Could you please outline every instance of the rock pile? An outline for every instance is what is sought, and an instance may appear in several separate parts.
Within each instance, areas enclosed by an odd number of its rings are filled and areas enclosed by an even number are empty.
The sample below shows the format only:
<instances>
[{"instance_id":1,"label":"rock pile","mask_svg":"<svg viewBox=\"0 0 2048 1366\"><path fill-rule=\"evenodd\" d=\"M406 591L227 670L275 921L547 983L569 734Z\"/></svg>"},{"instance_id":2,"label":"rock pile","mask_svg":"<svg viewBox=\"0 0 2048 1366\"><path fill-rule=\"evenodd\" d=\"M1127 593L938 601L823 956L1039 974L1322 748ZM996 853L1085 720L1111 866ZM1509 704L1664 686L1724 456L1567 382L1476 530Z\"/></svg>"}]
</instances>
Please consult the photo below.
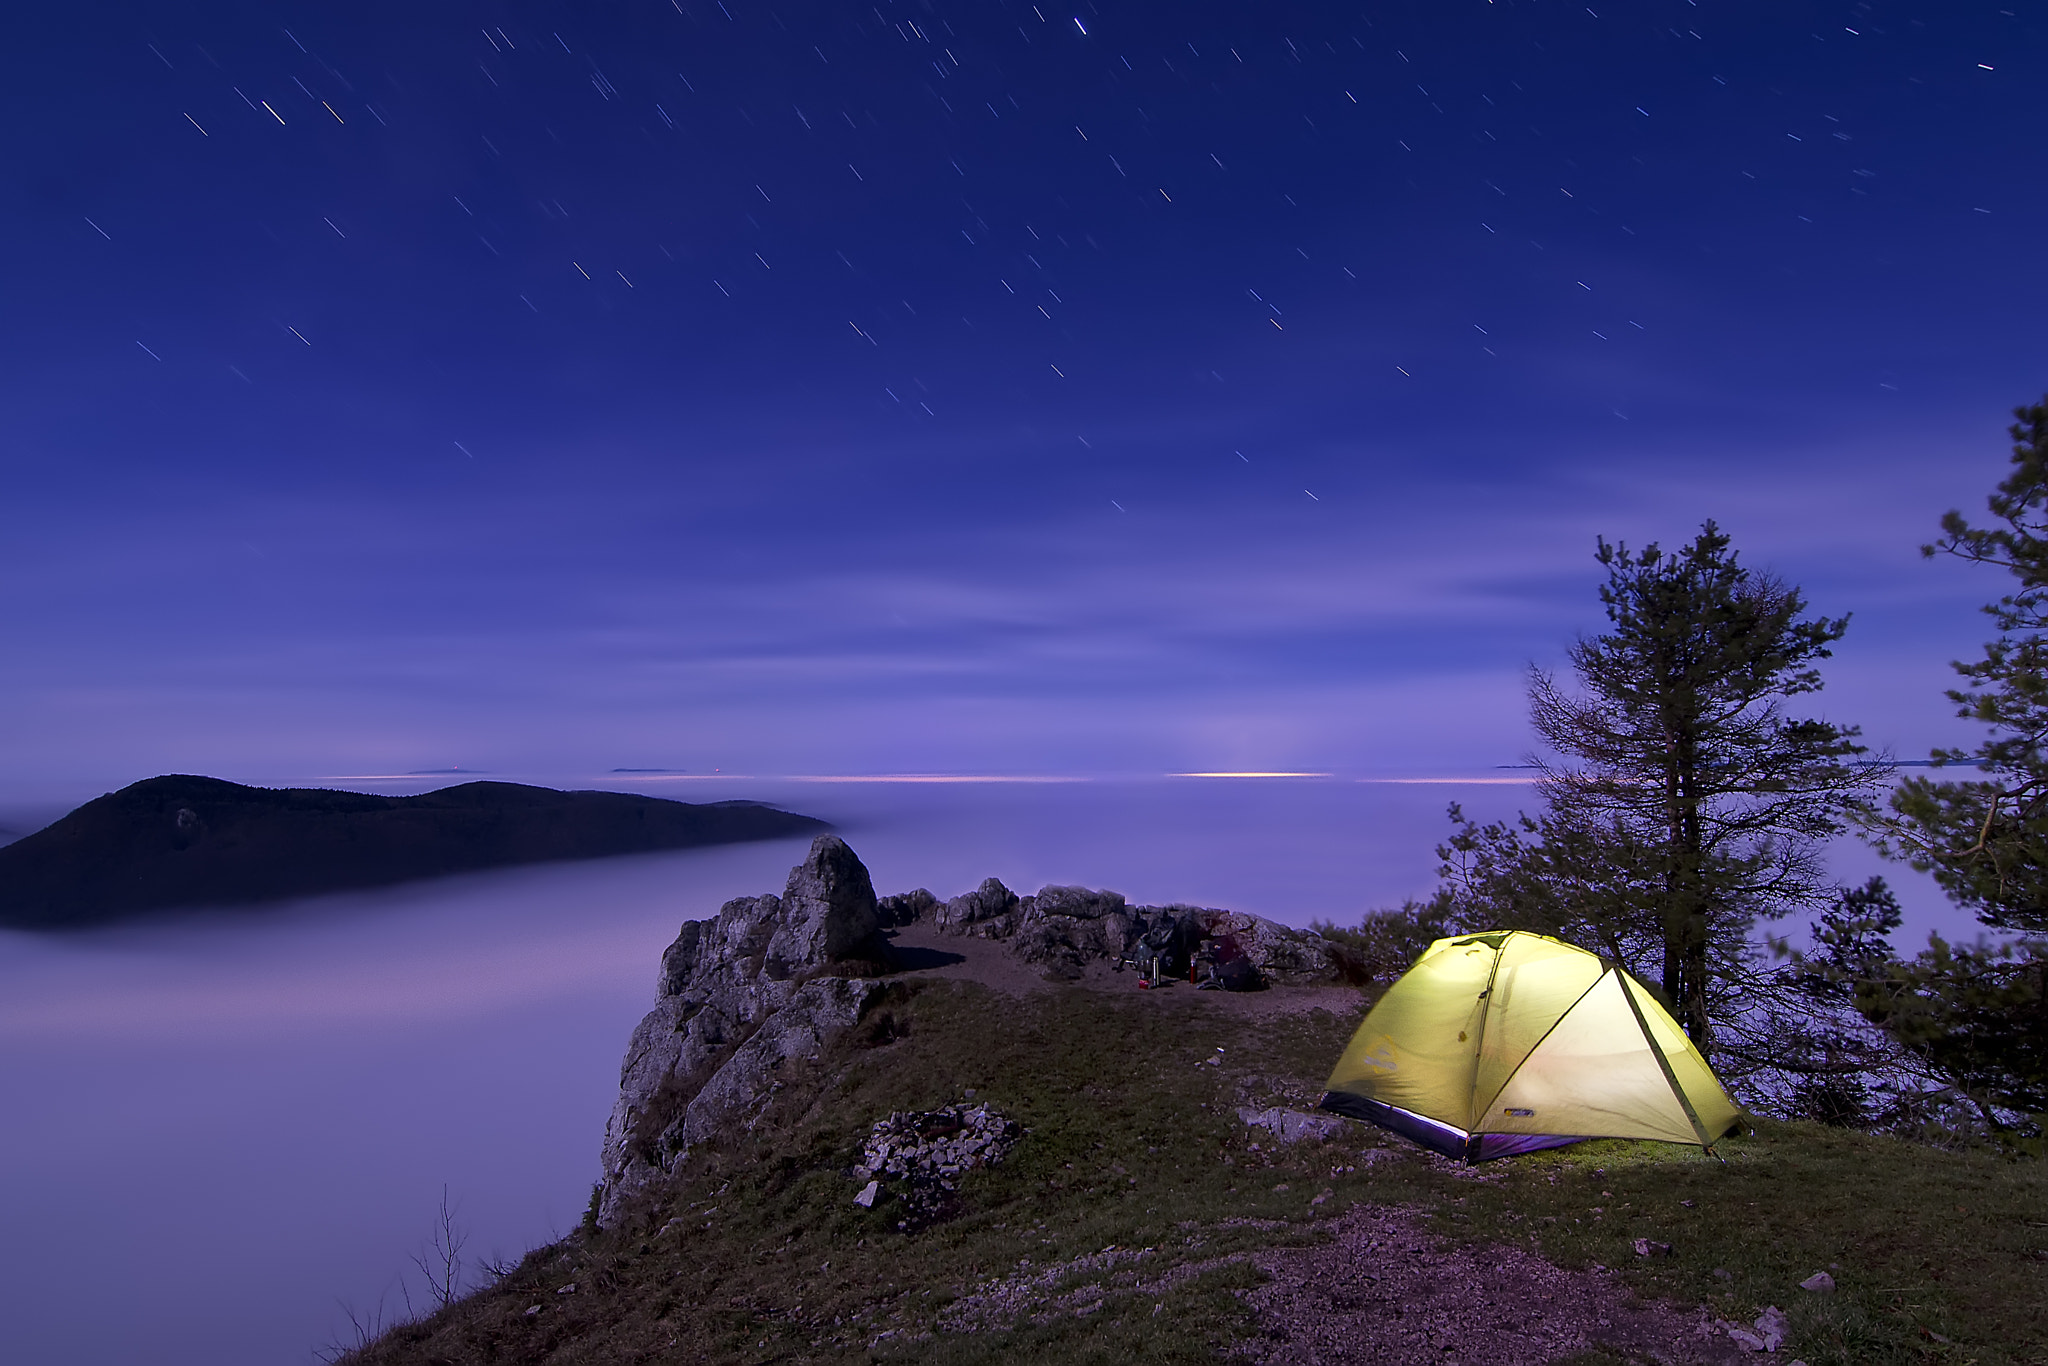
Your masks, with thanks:
<instances>
[{"instance_id":1,"label":"rock pile","mask_svg":"<svg viewBox=\"0 0 2048 1366\"><path fill-rule=\"evenodd\" d=\"M1162 907L1128 905L1120 893L1049 884L1035 895L1020 898L996 878L988 878L976 890L942 903L924 889L886 899L903 925L927 918L941 932L1006 942L1019 959L1037 965L1052 980L1078 980L1091 961L1155 961L1166 974L1183 979L1193 967L1198 978L1232 989L1255 989L1268 985L1311 985L1335 982L1342 974L1336 954L1323 937L1244 913L1176 904Z\"/></svg>"},{"instance_id":2,"label":"rock pile","mask_svg":"<svg viewBox=\"0 0 2048 1366\"><path fill-rule=\"evenodd\" d=\"M957 1190L959 1178L971 1169L999 1162L1025 1133L1021 1126L995 1112L986 1103L971 1108L957 1104L926 1112L898 1112L874 1124L864 1145L862 1159L855 1169L855 1176L868 1182L855 1201L871 1208L885 1195L894 1197L905 1208L900 1227L927 1221L941 1212Z\"/></svg>"},{"instance_id":3,"label":"rock pile","mask_svg":"<svg viewBox=\"0 0 2048 1366\"><path fill-rule=\"evenodd\" d=\"M1751 1326L1727 1325L1727 1335L1745 1352L1760 1353L1775 1353L1787 1335L1789 1327L1787 1316L1776 1305L1767 1307Z\"/></svg>"}]
</instances>

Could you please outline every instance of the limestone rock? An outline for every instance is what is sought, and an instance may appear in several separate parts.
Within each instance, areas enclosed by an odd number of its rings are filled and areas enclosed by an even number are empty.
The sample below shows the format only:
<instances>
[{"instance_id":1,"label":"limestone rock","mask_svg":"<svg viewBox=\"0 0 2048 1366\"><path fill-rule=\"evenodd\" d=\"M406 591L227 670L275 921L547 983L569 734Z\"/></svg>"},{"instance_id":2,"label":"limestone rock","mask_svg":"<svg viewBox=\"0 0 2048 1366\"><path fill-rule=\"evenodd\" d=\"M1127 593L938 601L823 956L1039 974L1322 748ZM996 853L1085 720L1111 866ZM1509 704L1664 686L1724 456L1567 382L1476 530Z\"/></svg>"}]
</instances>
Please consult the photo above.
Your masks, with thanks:
<instances>
[{"instance_id":1,"label":"limestone rock","mask_svg":"<svg viewBox=\"0 0 2048 1366\"><path fill-rule=\"evenodd\" d=\"M814 840L805 861L792 869L782 898L781 925L766 948L766 969L772 976L785 975L799 967L829 962L848 957L874 935L879 927L875 894L868 871L842 839L823 834Z\"/></svg>"},{"instance_id":2,"label":"limestone rock","mask_svg":"<svg viewBox=\"0 0 2048 1366\"><path fill-rule=\"evenodd\" d=\"M824 976L805 982L717 1069L658 1140L658 1151L681 1155L691 1147L738 1127L747 1127L767 1101L774 1073L790 1060L811 1057L858 1020L882 989L875 981Z\"/></svg>"},{"instance_id":3,"label":"limestone rock","mask_svg":"<svg viewBox=\"0 0 2048 1366\"><path fill-rule=\"evenodd\" d=\"M985 880L976 891L953 898L937 909L935 920L939 928L950 932L1006 939L1012 928L1011 919L1019 904L1018 897L997 879L992 877Z\"/></svg>"},{"instance_id":4,"label":"limestone rock","mask_svg":"<svg viewBox=\"0 0 2048 1366\"><path fill-rule=\"evenodd\" d=\"M1020 904L1012 937L1013 951L1025 961L1040 965L1047 976L1061 981L1080 978L1087 962L1097 959L1115 959L1122 953L1134 927L1121 894L1077 887L1050 885Z\"/></svg>"},{"instance_id":5,"label":"limestone rock","mask_svg":"<svg viewBox=\"0 0 2048 1366\"><path fill-rule=\"evenodd\" d=\"M1323 1142L1343 1131L1343 1121L1334 1115L1311 1115L1279 1107L1262 1110L1239 1108L1238 1116L1247 1126L1266 1130L1281 1142L1290 1143L1305 1141Z\"/></svg>"},{"instance_id":6,"label":"limestone rock","mask_svg":"<svg viewBox=\"0 0 2048 1366\"><path fill-rule=\"evenodd\" d=\"M608 1226L632 1196L671 1174L683 1150L743 1111L743 1095L789 1056L812 1054L857 1019L868 998L865 984L853 979L822 977L833 965L870 948L878 926L876 899L867 870L841 839L820 835L787 879L784 894L734 898L711 920L686 922L663 955L654 1007L635 1029L622 1064L620 1093L607 1126L603 1147L599 1223ZM777 1018L801 997L801 1004L785 1021Z\"/></svg>"},{"instance_id":7,"label":"limestone rock","mask_svg":"<svg viewBox=\"0 0 2048 1366\"><path fill-rule=\"evenodd\" d=\"M933 917L941 904L928 889L919 888L910 892L896 894L879 899L877 906L878 921L885 928L908 926Z\"/></svg>"},{"instance_id":8,"label":"limestone rock","mask_svg":"<svg viewBox=\"0 0 2048 1366\"><path fill-rule=\"evenodd\" d=\"M1095 963L1147 964L1160 976L1191 974L1226 989L1333 982L1341 978L1335 954L1322 937L1243 913L1189 906L1133 907L1119 893L1053 884L1022 900L995 877L943 904L925 888L877 900L868 870L842 839L822 834L790 874L782 893L732 899L711 919L686 922L662 956L654 1008L637 1025L622 1063L620 1092L605 1133L598 1221L611 1225L635 1195L669 1178L695 1146L753 1123L786 1062L817 1055L873 1005L880 984L847 974L886 954L882 928L928 922L943 932L997 940L1056 980L1078 979ZM1273 1132L1289 1141L1311 1135L1301 1126L1336 1122L1288 1114Z\"/></svg>"},{"instance_id":9,"label":"limestone rock","mask_svg":"<svg viewBox=\"0 0 2048 1366\"><path fill-rule=\"evenodd\" d=\"M1756 1353L1775 1353L1784 1340L1788 1327L1787 1317L1777 1306L1769 1306L1750 1326L1731 1326L1727 1329L1728 1337L1744 1351Z\"/></svg>"},{"instance_id":10,"label":"limestone rock","mask_svg":"<svg viewBox=\"0 0 2048 1366\"><path fill-rule=\"evenodd\" d=\"M1311 931L1297 930L1251 914L1226 911L1201 911L1203 932L1213 940L1227 941L1237 948L1266 982L1283 985L1316 985L1337 981L1340 975L1334 953L1320 935Z\"/></svg>"},{"instance_id":11,"label":"limestone rock","mask_svg":"<svg viewBox=\"0 0 2048 1366\"><path fill-rule=\"evenodd\" d=\"M1195 964L1198 974L1231 991L1270 985L1319 985L1342 980L1336 952L1320 935L1240 912L1189 906L1129 906L1120 893L1053 884L1020 901L1000 881L990 878L976 890L938 906L932 922L942 931L1007 941L1015 954L1054 980L1077 980L1090 962L1154 963L1161 974L1180 978Z\"/></svg>"}]
</instances>

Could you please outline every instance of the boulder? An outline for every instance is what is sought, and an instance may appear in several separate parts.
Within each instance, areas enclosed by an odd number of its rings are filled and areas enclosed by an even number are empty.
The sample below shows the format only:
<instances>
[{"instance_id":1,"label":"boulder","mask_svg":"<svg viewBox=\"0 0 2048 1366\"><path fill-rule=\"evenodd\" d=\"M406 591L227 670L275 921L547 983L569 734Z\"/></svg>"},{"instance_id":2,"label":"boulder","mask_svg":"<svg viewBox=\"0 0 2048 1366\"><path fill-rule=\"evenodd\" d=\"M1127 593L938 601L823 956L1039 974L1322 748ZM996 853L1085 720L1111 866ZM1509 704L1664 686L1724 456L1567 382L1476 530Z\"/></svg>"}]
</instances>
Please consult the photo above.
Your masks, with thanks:
<instances>
[{"instance_id":1,"label":"boulder","mask_svg":"<svg viewBox=\"0 0 2048 1366\"><path fill-rule=\"evenodd\" d=\"M1018 897L996 878L985 879L975 891L953 898L938 908L934 921L941 930L959 934L973 934L981 937L1006 938L1012 928L1011 919L1019 904Z\"/></svg>"},{"instance_id":2,"label":"boulder","mask_svg":"<svg viewBox=\"0 0 2048 1366\"><path fill-rule=\"evenodd\" d=\"M1342 977L1334 953L1320 934L1283 926L1269 920L1240 912L1205 910L1197 913L1205 937L1227 943L1245 958L1265 982L1283 985L1318 985L1333 982Z\"/></svg>"},{"instance_id":3,"label":"boulder","mask_svg":"<svg viewBox=\"0 0 2048 1366\"><path fill-rule=\"evenodd\" d=\"M1126 903L1123 894L1111 891L1099 892L1076 886L1049 885L1022 902L1020 908L1026 916L1059 916L1095 921L1124 910Z\"/></svg>"},{"instance_id":4,"label":"boulder","mask_svg":"<svg viewBox=\"0 0 2048 1366\"><path fill-rule=\"evenodd\" d=\"M927 889L919 888L910 892L895 894L880 899L876 905L879 923L886 928L908 926L933 917L940 904L936 897Z\"/></svg>"},{"instance_id":5,"label":"boulder","mask_svg":"<svg viewBox=\"0 0 2048 1366\"><path fill-rule=\"evenodd\" d=\"M771 975L785 975L799 967L829 962L848 957L867 942L879 928L876 899L869 873L851 849L838 836L822 835L814 840L805 861L792 869L782 899L781 924L766 949L766 963Z\"/></svg>"}]
</instances>

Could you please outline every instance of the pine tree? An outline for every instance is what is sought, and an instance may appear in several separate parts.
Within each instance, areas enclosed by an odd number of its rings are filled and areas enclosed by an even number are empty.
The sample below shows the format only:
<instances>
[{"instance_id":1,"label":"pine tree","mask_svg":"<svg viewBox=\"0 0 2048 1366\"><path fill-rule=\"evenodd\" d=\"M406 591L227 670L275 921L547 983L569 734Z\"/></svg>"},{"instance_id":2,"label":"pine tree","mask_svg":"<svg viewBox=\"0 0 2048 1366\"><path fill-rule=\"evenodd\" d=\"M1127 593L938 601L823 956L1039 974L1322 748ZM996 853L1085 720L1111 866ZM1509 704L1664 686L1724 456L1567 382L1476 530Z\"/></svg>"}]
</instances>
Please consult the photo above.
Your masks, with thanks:
<instances>
[{"instance_id":1,"label":"pine tree","mask_svg":"<svg viewBox=\"0 0 2048 1366\"><path fill-rule=\"evenodd\" d=\"M1993 1130L2010 1131L2013 1116L2033 1115L2027 1126L2038 1133L2048 1104L2048 939L2048 859L2048 400L2015 410L2011 470L1987 501L1996 524L1978 528L1953 509L1942 517L1942 538L1922 551L2005 568L2018 584L1985 610L1998 629L1979 659L1954 665L1965 685L1948 693L1960 716L1983 723L1990 732L1976 748L1935 750L1936 765L1973 764L1980 777L1962 781L1919 777L1898 785L1887 813L1869 813L1866 830L1881 851L1932 875L1950 897L1990 929L2021 932L2018 940L1961 946L1931 935L1929 948L1910 960L1883 959L1844 976L1855 982L1857 1007L1969 1101Z\"/></svg>"},{"instance_id":2,"label":"pine tree","mask_svg":"<svg viewBox=\"0 0 2048 1366\"><path fill-rule=\"evenodd\" d=\"M1874 824L1872 832L1883 851L1933 875L1950 897L1992 928L2048 933L2048 400L2015 410L2011 472L1987 501L1999 524L1979 529L1953 509L1942 518L1943 537L1921 551L2004 568L2018 581L2013 591L1984 608L1999 632L1978 660L1954 665L1966 684L1948 693L1960 716L1983 723L1991 732L1976 748L1935 750L1936 764L1973 764L1982 777L1964 782L1917 778L1901 784L1891 803L1893 819Z\"/></svg>"},{"instance_id":3,"label":"pine tree","mask_svg":"<svg viewBox=\"0 0 2048 1366\"><path fill-rule=\"evenodd\" d=\"M1540 762L1541 815L1490 827L1464 822L1442 852L1462 917L1519 923L1581 941L1661 985L1666 1002L1703 1054L1713 1047L1716 1020L1736 1014L1755 922L1824 904L1829 894L1818 852L1875 785L1877 772L1852 761L1862 750L1854 729L1785 715L1785 700L1821 688L1818 663L1846 630L1847 618L1808 617L1799 591L1740 564L1727 535L1709 520L1692 543L1673 553L1598 542L1608 631L1576 641L1568 656L1577 687L1569 691L1550 675L1534 670L1530 690L1534 728L1557 757Z\"/></svg>"}]
</instances>

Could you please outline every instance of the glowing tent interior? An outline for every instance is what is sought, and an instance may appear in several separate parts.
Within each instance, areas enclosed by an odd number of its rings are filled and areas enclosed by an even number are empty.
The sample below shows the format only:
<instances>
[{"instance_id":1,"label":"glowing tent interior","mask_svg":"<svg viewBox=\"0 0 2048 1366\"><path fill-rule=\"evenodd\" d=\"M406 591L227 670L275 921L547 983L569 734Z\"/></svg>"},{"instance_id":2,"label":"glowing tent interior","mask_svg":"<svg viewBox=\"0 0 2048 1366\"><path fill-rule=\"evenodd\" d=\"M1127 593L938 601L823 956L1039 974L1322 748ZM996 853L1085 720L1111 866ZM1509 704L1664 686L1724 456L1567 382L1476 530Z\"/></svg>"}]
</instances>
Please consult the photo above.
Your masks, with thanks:
<instances>
[{"instance_id":1,"label":"glowing tent interior","mask_svg":"<svg viewBox=\"0 0 2048 1366\"><path fill-rule=\"evenodd\" d=\"M1596 1137L1649 1139L1708 1147L1734 1125L1739 1112L1704 1059L1661 1005L1641 984L1592 953L1547 936L1505 930L1437 940L1369 1011L1329 1078L1322 1109L1380 1124L1432 1150L1473 1163Z\"/></svg>"}]
</instances>

